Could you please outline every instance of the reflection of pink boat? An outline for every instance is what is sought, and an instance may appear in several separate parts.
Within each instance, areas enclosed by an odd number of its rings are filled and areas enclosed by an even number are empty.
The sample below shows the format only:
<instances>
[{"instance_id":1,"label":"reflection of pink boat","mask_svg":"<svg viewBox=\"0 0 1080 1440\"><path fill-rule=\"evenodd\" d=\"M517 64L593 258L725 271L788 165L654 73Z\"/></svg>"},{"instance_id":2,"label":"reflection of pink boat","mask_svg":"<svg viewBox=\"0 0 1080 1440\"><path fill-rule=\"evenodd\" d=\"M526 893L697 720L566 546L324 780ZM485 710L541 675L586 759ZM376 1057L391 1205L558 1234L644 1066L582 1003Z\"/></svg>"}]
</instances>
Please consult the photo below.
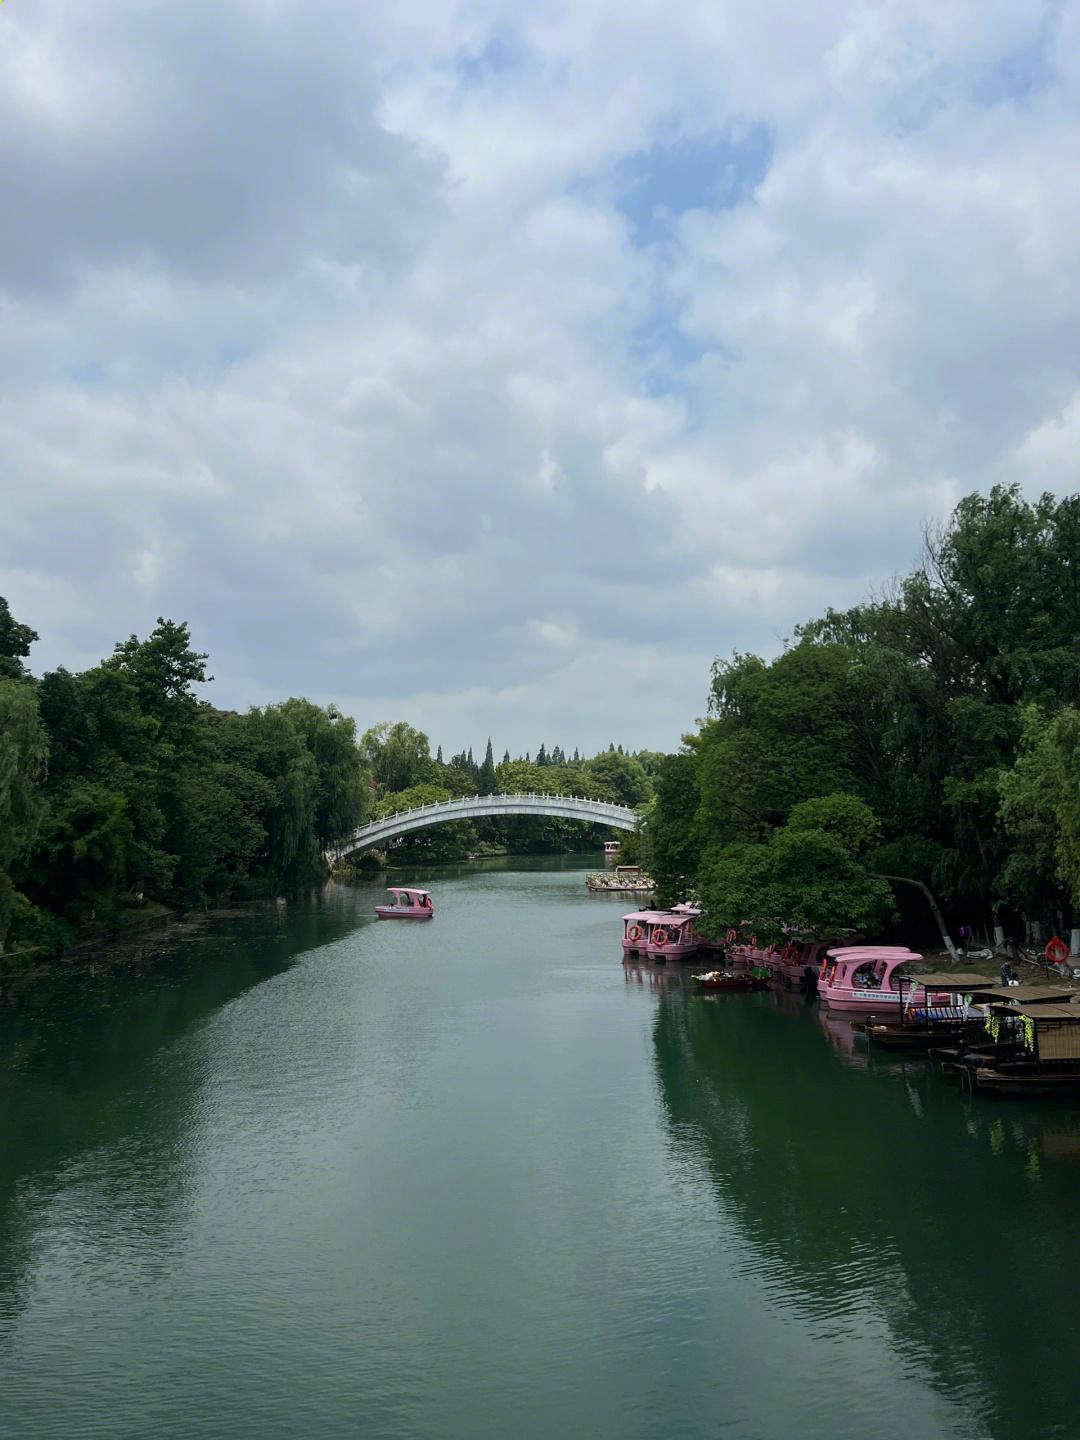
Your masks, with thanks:
<instances>
[{"instance_id":1,"label":"reflection of pink boat","mask_svg":"<svg viewBox=\"0 0 1080 1440\"><path fill-rule=\"evenodd\" d=\"M633 912L623 917L624 926L623 947L625 953L645 955L653 959L673 959L688 958L697 952L702 944L694 929L694 921L698 912L692 907L684 905L670 911L645 911Z\"/></svg>"},{"instance_id":2,"label":"reflection of pink boat","mask_svg":"<svg viewBox=\"0 0 1080 1440\"><path fill-rule=\"evenodd\" d=\"M926 991L901 973L905 965L922 960L922 956L904 947L858 945L829 949L818 983L818 995L831 1009L850 1012L900 1015L902 1002L912 1005L926 1004ZM931 995L930 1003L947 1003L948 998ZM900 978L908 982L901 991Z\"/></svg>"},{"instance_id":3,"label":"reflection of pink boat","mask_svg":"<svg viewBox=\"0 0 1080 1440\"><path fill-rule=\"evenodd\" d=\"M430 894L427 890L408 887L388 887L388 893L394 897L392 904L375 906L376 913L379 919L430 919L433 915L433 906Z\"/></svg>"}]
</instances>

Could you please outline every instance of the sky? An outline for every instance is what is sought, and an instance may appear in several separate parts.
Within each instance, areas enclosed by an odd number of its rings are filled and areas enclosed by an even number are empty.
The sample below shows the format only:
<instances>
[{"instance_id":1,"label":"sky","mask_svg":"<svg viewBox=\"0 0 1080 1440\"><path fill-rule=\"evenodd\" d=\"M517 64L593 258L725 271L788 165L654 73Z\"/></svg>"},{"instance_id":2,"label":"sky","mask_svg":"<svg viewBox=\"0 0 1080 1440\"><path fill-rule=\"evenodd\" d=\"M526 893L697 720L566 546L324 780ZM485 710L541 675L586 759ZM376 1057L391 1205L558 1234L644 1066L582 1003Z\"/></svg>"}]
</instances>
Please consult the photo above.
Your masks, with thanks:
<instances>
[{"instance_id":1,"label":"sky","mask_svg":"<svg viewBox=\"0 0 1080 1440\"><path fill-rule=\"evenodd\" d=\"M187 622L215 677L207 698L236 709L301 693L370 723L405 718L450 752L462 746L673 748L705 706L711 660L734 650L776 654L799 620L854 603L918 560L923 523L944 520L960 495L1004 481L1063 494L1080 487L1080 0L754 0L396 1L391 7L340 0L2 0L0 17L0 593L39 634L33 669L88 666L162 615Z\"/></svg>"}]
</instances>

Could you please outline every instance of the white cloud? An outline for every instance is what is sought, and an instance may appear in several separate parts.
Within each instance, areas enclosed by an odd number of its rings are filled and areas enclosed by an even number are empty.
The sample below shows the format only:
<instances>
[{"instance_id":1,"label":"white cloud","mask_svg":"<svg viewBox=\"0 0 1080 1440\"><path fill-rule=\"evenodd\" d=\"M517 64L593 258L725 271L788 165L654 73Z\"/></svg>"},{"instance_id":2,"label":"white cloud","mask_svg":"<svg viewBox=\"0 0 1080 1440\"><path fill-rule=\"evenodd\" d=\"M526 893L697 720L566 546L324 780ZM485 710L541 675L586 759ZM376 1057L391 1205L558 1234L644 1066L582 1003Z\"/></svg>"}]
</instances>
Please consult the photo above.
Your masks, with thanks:
<instances>
[{"instance_id":1,"label":"white cloud","mask_svg":"<svg viewBox=\"0 0 1080 1440\"><path fill-rule=\"evenodd\" d=\"M37 664L85 663L162 612L189 619L213 662L218 703L245 703L299 691L352 706L362 723L401 713L446 744L673 744L701 706L713 652L778 645L800 618L855 598L914 558L923 517L943 515L962 491L1002 479L1063 490L1076 485L1080 203L1067 182L1078 137L1079 6L993 0L747 6L718 0L449 5L407 0L386 13L320 0L298 12L267 0L149 10L128 0L0 9L1 174L9 219L0 235L0 580L17 613L42 633ZM644 228L623 209L628 165L652 175L659 200Z\"/></svg>"}]
</instances>

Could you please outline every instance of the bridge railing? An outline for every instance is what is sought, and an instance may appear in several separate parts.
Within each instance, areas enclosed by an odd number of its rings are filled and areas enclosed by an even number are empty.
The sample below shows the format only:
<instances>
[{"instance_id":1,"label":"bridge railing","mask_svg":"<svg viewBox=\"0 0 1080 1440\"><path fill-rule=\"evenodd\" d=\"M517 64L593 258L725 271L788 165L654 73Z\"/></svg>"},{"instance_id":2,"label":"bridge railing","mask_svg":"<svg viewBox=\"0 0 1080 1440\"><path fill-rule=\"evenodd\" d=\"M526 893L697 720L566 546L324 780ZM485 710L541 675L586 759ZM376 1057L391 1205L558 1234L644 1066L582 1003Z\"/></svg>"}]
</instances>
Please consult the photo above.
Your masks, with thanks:
<instances>
[{"instance_id":1,"label":"bridge railing","mask_svg":"<svg viewBox=\"0 0 1080 1440\"><path fill-rule=\"evenodd\" d=\"M433 802L423 805L393 812L368 822L360 831L406 816L414 816L433 811L445 812L448 808L465 805L528 800L562 801L568 803L596 807L598 814L613 811L621 812L631 808L612 802L556 792L501 792L460 797L452 797L445 801Z\"/></svg>"},{"instance_id":2,"label":"bridge railing","mask_svg":"<svg viewBox=\"0 0 1080 1440\"><path fill-rule=\"evenodd\" d=\"M457 797L393 812L373 820L358 828L348 839L327 852L332 857L348 853L357 843L377 837L386 829L394 830L399 822L407 820L413 822L408 828L423 828L414 823L427 815L443 820L455 809L461 809L464 814L475 816L477 812L492 811L497 813L502 806L535 802L538 813L545 813L544 806L583 809L598 820L611 819L624 820L633 813L630 808L617 803L555 792L501 792L496 794Z\"/></svg>"}]
</instances>

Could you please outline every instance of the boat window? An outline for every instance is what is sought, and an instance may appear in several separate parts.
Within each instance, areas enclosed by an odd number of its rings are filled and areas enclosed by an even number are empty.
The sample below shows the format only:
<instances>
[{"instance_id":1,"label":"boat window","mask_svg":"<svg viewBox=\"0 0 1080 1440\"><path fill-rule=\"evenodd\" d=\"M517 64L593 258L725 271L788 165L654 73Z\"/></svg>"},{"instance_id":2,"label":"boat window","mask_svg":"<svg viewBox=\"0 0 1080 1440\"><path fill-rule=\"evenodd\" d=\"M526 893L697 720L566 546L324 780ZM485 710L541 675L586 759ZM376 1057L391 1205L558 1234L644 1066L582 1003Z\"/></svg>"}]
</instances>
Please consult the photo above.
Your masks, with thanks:
<instances>
[{"instance_id":1,"label":"boat window","mask_svg":"<svg viewBox=\"0 0 1080 1440\"><path fill-rule=\"evenodd\" d=\"M875 988L876 981L872 962L862 962L855 970L851 978L850 983L853 988L861 988L866 989Z\"/></svg>"}]
</instances>

